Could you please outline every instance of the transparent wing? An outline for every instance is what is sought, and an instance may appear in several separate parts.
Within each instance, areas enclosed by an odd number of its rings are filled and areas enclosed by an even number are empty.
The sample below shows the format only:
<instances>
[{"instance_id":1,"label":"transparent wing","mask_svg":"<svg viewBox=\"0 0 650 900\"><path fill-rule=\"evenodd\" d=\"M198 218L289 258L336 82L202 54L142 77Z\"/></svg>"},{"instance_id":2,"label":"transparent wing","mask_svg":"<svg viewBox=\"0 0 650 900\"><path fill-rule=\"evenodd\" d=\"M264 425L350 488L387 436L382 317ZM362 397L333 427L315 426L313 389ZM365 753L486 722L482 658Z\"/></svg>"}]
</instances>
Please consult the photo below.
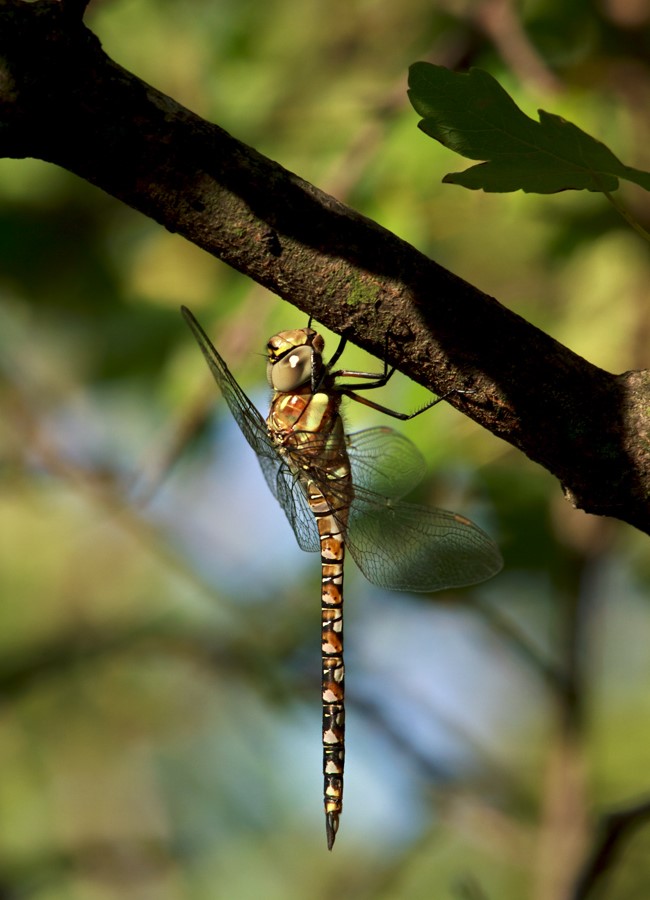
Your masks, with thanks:
<instances>
[{"instance_id":1,"label":"transparent wing","mask_svg":"<svg viewBox=\"0 0 650 900\"><path fill-rule=\"evenodd\" d=\"M420 452L410 440L389 427L375 427L346 436L346 443L352 471L353 484L387 498L398 499L410 492L422 479L425 469L425 461Z\"/></svg>"},{"instance_id":2,"label":"transparent wing","mask_svg":"<svg viewBox=\"0 0 650 900\"><path fill-rule=\"evenodd\" d=\"M276 459L272 460L257 455L268 485L284 511L294 532L297 541L301 549L308 552L314 552L320 549L319 535L316 520L308 504L302 488L298 480L291 472L286 464L277 453L270 439L269 444L274 450Z\"/></svg>"},{"instance_id":3,"label":"transparent wing","mask_svg":"<svg viewBox=\"0 0 650 900\"><path fill-rule=\"evenodd\" d=\"M401 498L421 481L425 466L424 458L409 439L385 426L359 432L346 438L352 467L354 491L347 528L347 543L351 553L364 575L374 584L397 590L430 591L478 583L496 574L502 567L501 554L492 539L468 519L452 512L401 502Z\"/></svg>"},{"instance_id":4,"label":"transparent wing","mask_svg":"<svg viewBox=\"0 0 650 900\"><path fill-rule=\"evenodd\" d=\"M351 504L345 489L338 490L336 482L328 478L326 437L323 441L322 462L319 458L317 439L310 442L308 455L301 454L301 442L286 451L291 454L291 470L268 435L264 420L237 383L208 337L189 311L183 307L183 313L234 416L248 442L256 453L269 488L282 507L303 550L316 551L319 547L318 529L298 477L292 471L300 471L322 488L335 507L350 508L348 520L343 515L340 523L352 556L365 576L374 584L396 590L430 591L479 583L497 573L502 567L501 555L493 540L467 518L451 512L402 502L401 498L421 480L425 462L416 447L405 437L387 427L373 428L347 436L346 445L352 468L354 495Z\"/></svg>"},{"instance_id":5,"label":"transparent wing","mask_svg":"<svg viewBox=\"0 0 650 900\"><path fill-rule=\"evenodd\" d=\"M182 312L235 419L248 443L255 452L270 490L279 502L291 525L299 545L303 550L316 551L320 547L316 523L299 484L276 449L268 434L265 422L257 409L241 388L230 372L225 362L193 315L186 307L182 307Z\"/></svg>"},{"instance_id":6,"label":"transparent wing","mask_svg":"<svg viewBox=\"0 0 650 900\"><path fill-rule=\"evenodd\" d=\"M383 498L371 491L355 487L355 495L350 511L347 536L347 544L352 556L362 572L370 582L394 590L431 591L479 583L495 575L503 566L501 554L493 540L471 521L456 513Z\"/></svg>"}]
</instances>

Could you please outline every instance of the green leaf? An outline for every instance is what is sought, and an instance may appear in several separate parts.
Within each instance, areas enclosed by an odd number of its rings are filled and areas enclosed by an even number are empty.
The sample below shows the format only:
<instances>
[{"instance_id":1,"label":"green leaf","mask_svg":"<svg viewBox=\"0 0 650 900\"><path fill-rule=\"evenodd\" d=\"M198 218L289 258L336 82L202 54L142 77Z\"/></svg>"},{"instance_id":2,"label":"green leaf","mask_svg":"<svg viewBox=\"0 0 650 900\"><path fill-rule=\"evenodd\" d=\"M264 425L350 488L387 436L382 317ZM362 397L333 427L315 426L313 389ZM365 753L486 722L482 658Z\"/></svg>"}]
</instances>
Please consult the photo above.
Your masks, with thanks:
<instances>
[{"instance_id":1,"label":"green leaf","mask_svg":"<svg viewBox=\"0 0 650 900\"><path fill-rule=\"evenodd\" d=\"M520 190L527 192L550 193L571 189L612 192L618 188L620 178L632 181L650 191L650 173L626 166L602 143L559 116L539 110L539 123L525 115L493 77L486 72L475 68L463 74L424 62L417 62L410 67L409 98L414 108L423 117L418 128L445 146L466 157L485 161L462 172L445 175L442 181L491 192L506 192Z\"/></svg>"}]
</instances>

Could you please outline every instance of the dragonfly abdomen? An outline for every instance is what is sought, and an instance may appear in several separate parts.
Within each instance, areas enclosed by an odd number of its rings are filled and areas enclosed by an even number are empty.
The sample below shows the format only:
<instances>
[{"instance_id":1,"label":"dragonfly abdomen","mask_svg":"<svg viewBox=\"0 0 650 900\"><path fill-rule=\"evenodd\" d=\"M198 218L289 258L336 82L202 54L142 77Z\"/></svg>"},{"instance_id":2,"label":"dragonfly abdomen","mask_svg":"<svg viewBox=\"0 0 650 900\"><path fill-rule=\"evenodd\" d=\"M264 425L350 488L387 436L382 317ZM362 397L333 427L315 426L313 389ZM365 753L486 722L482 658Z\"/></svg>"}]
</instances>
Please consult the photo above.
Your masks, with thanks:
<instances>
[{"instance_id":1,"label":"dragonfly abdomen","mask_svg":"<svg viewBox=\"0 0 650 900\"><path fill-rule=\"evenodd\" d=\"M345 748L344 670L343 651L343 581L345 546L345 535L353 493L353 486L342 421L338 412L341 398L334 393L310 393L309 385L303 385L300 392L288 393L276 392L267 421L270 436L289 469L296 477L317 523L321 560L321 659L323 771L324 786L323 791L328 849L333 848L342 808Z\"/></svg>"},{"instance_id":2,"label":"dragonfly abdomen","mask_svg":"<svg viewBox=\"0 0 650 900\"><path fill-rule=\"evenodd\" d=\"M321 635L322 657L322 731L323 753L324 801L328 849L332 850L342 810L345 726L343 641L343 583L345 544L341 525L324 497L315 486L310 486L309 503L317 520L321 549Z\"/></svg>"}]
</instances>

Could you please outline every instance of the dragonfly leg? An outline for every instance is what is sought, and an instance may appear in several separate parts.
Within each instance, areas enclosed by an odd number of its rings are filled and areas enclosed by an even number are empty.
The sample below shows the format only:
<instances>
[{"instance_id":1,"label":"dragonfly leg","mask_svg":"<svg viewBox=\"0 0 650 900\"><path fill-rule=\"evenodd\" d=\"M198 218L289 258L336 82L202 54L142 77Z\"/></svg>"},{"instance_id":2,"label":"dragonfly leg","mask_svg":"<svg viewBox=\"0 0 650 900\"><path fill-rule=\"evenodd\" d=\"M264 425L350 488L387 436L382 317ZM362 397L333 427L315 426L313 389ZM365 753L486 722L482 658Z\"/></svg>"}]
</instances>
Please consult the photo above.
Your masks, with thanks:
<instances>
[{"instance_id":1,"label":"dragonfly leg","mask_svg":"<svg viewBox=\"0 0 650 900\"><path fill-rule=\"evenodd\" d=\"M325 380L330 378L330 368L341 356L347 344L347 338L341 335L337 349L327 366L323 365L320 355L318 355L318 366L313 361L312 366L311 384L312 392L315 393L322 389Z\"/></svg>"},{"instance_id":2,"label":"dragonfly leg","mask_svg":"<svg viewBox=\"0 0 650 900\"><path fill-rule=\"evenodd\" d=\"M332 366L336 364L336 363L343 353L347 344L347 337L341 335L338 346L332 357L327 365L327 369L331 371Z\"/></svg>"},{"instance_id":3,"label":"dragonfly leg","mask_svg":"<svg viewBox=\"0 0 650 900\"><path fill-rule=\"evenodd\" d=\"M352 377L362 379L368 379L370 383L364 384L343 384L336 385L336 390L342 392L349 390L370 390L382 387L386 385L396 370L394 366L384 374L371 373L351 370L340 370L332 375L334 378L343 377Z\"/></svg>"},{"instance_id":4,"label":"dragonfly leg","mask_svg":"<svg viewBox=\"0 0 650 900\"><path fill-rule=\"evenodd\" d=\"M472 392L460 389L454 389L436 398L424 406L412 413L404 413L396 411L375 402L365 397L358 396L355 391L345 388L340 391L345 396L362 404L399 420L406 421L418 416L452 395L460 393L470 393ZM366 385L362 387L374 387L375 385Z\"/></svg>"},{"instance_id":5,"label":"dragonfly leg","mask_svg":"<svg viewBox=\"0 0 650 900\"><path fill-rule=\"evenodd\" d=\"M407 421L421 414L454 394L472 393L473 390L453 389L438 397L414 412L409 414L396 411L376 402L357 395L359 391L372 390L385 386L391 378L396 370L395 365L389 369L386 359L384 362L384 370L382 374L362 371L340 369L331 373L331 366L340 356L346 343L346 339L342 338L338 348L327 368L330 372L331 379L345 378L368 379L368 384L336 384L335 388L340 394L385 414L403 421Z\"/></svg>"},{"instance_id":6,"label":"dragonfly leg","mask_svg":"<svg viewBox=\"0 0 650 900\"><path fill-rule=\"evenodd\" d=\"M362 385L341 385L336 388L340 390L348 388L357 390L361 390L377 388L384 386L390 379L396 370L395 365L389 369L386 357L388 350L388 345L389 335L387 332L386 337L385 350L383 362L383 372L380 374L361 371L341 369L332 373L332 368L335 362L337 362L341 355L345 346L347 339L343 339L329 363L328 368L331 378L335 379L343 377L349 377L372 380L372 384Z\"/></svg>"}]
</instances>

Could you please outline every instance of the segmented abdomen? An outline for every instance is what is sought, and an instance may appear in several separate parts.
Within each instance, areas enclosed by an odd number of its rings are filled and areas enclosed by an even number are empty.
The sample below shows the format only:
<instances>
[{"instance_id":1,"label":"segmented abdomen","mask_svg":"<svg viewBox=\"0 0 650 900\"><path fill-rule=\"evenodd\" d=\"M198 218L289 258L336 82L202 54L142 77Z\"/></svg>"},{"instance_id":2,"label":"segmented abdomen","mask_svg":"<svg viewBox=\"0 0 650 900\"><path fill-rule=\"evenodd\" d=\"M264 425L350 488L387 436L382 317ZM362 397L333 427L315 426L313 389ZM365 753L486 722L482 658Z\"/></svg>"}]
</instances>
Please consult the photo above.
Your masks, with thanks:
<instances>
[{"instance_id":1,"label":"segmented abdomen","mask_svg":"<svg viewBox=\"0 0 650 900\"><path fill-rule=\"evenodd\" d=\"M317 523L320 543L321 565L322 717L324 800L328 849L333 846L342 809L345 729L343 637L343 585L345 542L344 531L353 494L350 470L341 418L338 413L340 397L323 393L276 394L267 421L270 434L291 469L299 479Z\"/></svg>"}]
</instances>

